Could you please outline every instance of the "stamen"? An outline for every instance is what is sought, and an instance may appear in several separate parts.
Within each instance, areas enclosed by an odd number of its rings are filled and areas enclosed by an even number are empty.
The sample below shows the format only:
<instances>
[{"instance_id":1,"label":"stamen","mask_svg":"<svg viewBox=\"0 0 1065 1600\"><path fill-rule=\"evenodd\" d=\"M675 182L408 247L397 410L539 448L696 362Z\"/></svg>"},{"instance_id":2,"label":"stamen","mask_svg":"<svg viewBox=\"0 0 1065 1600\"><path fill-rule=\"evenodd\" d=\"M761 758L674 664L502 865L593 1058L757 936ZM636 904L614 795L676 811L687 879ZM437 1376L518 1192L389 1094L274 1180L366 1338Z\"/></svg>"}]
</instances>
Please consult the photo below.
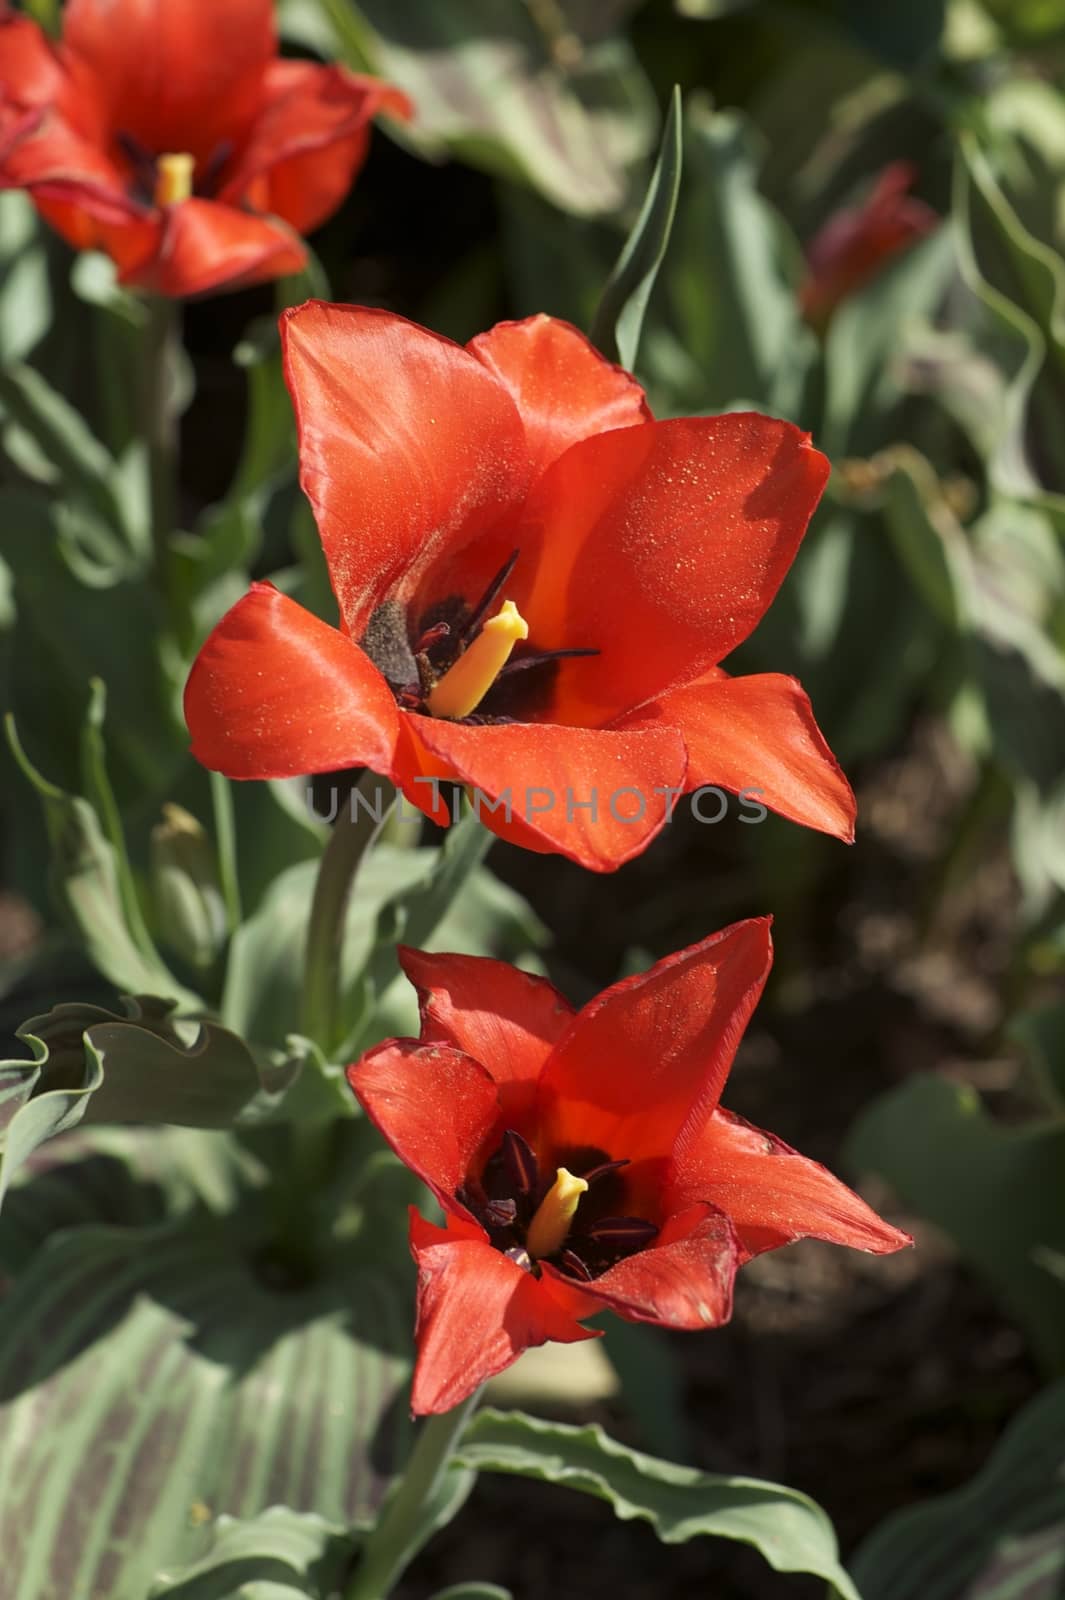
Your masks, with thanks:
<instances>
[{"instance_id":1,"label":"stamen","mask_svg":"<svg viewBox=\"0 0 1065 1600\"><path fill-rule=\"evenodd\" d=\"M583 1281L592 1281L592 1273L580 1256L572 1249L566 1248L559 1253L559 1263L566 1271Z\"/></svg>"},{"instance_id":2,"label":"stamen","mask_svg":"<svg viewBox=\"0 0 1065 1600\"><path fill-rule=\"evenodd\" d=\"M120 129L115 136L116 142L131 165L136 169L138 177L142 179L147 173L154 179L155 162L151 152L133 135Z\"/></svg>"},{"instance_id":3,"label":"stamen","mask_svg":"<svg viewBox=\"0 0 1065 1600\"><path fill-rule=\"evenodd\" d=\"M508 1129L504 1134L501 1147L502 1158L507 1175L513 1187L522 1197L527 1199L534 1195L539 1183L539 1169L535 1154L525 1139L513 1130Z\"/></svg>"},{"instance_id":4,"label":"stamen","mask_svg":"<svg viewBox=\"0 0 1065 1600\"><path fill-rule=\"evenodd\" d=\"M583 1174L586 1182L591 1185L606 1176L630 1164L630 1158L621 1158L621 1159L605 1162L588 1171Z\"/></svg>"},{"instance_id":5,"label":"stamen","mask_svg":"<svg viewBox=\"0 0 1065 1600\"><path fill-rule=\"evenodd\" d=\"M424 631L416 642L414 649L416 654L424 653L438 643L449 636L451 631L450 626L446 621L442 621Z\"/></svg>"},{"instance_id":6,"label":"stamen","mask_svg":"<svg viewBox=\"0 0 1065 1600\"><path fill-rule=\"evenodd\" d=\"M214 196L219 186L223 171L234 151L233 140L223 140L214 148L203 169L197 187L199 195L210 198Z\"/></svg>"},{"instance_id":7,"label":"stamen","mask_svg":"<svg viewBox=\"0 0 1065 1600\"><path fill-rule=\"evenodd\" d=\"M193 155L186 152L162 154L157 160L154 196L155 205L162 207L179 204L192 196L195 159Z\"/></svg>"},{"instance_id":8,"label":"stamen","mask_svg":"<svg viewBox=\"0 0 1065 1600\"><path fill-rule=\"evenodd\" d=\"M432 686L427 698L427 710L436 718L461 719L474 711L493 685L517 642L528 638L528 627L513 602L507 600L496 615L486 622L477 636L449 670Z\"/></svg>"},{"instance_id":9,"label":"stamen","mask_svg":"<svg viewBox=\"0 0 1065 1600\"><path fill-rule=\"evenodd\" d=\"M505 1228L513 1224L516 1218L517 1208L516 1202L513 1198L490 1199L484 1207L484 1217L490 1226L498 1228Z\"/></svg>"},{"instance_id":10,"label":"stamen","mask_svg":"<svg viewBox=\"0 0 1065 1600\"><path fill-rule=\"evenodd\" d=\"M514 569L520 553L516 548L490 582L482 596L467 617L459 635L459 645L473 637L487 613L499 595Z\"/></svg>"},{"instance_id":11,"label":"stamen","mask_svg":"<svg viewBox=\"0 0 1065 1600\"><path fill-rule=\"evenodd\" d=\"M577 1178L565 1168L559 1168L554 1183L539 1206L529 1226L526 1243L530 1255L535 1259L554 1254L564 1243L581 1197L589 1188L584 1178Z\"/></svg>"},{"instance_id":12,"label":"stamen","mask_svg":"<svg viewBox=\"0 0 1065 1600\"><path fill-rule=\"evenodd\" d=\"M583 1236L598 1245L631 1252L644 1248L659 1232L658 1226L642 1218L621 1216L603 1218L588 1227Z\"/></svg>"},{"instance_id":13,"label":"stamen","mask_svg":"<svg viewBox=\"0 0 1065 1600\"><path fill-rule=\"evenodd\" d=\"M519 658L508 661L501 670L499 676L505 677L527 669L540 666L557 660L596 656L600 653L597 647L582 647L531 652Z\"/></svg>"}]
</instances>

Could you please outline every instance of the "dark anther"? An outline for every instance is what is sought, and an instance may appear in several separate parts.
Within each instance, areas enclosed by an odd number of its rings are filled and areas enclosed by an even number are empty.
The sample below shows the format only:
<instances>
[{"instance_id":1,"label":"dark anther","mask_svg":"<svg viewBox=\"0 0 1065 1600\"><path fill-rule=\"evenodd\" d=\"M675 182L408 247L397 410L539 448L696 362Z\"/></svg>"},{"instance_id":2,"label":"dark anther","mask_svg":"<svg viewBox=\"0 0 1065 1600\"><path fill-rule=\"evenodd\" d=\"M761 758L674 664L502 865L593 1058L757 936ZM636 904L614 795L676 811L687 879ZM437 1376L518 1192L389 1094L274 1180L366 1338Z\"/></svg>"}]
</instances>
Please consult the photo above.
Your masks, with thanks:
<instances>
[{"instance_id":1,"label":"dark anther","mask_svg":"<svg viewBox=\"0 0 1065 1600\"><path fill-rule=\"evenodd\" d=\"M128 160L138 169L147 169L154 173L155 159L149 150L133 135L125 131L120 130L115 134L116 142Z\"/></svg>"},{"instance_id":2,"label":"dark anther","mask_svg":"<svg viewBox=\"0 0 1065 1600\"><path fill-rule=\"evenodd\" d=\"M617 1160L605 1162L582 1174L584 1181L591 1185L606 1176L630 1164L628 1157Z\"/></svg>"},{"instance_id":3,"label":"dark anther","mask_svg":"<svg viewBox=\"0 0 1065 1600\"><path fill-rule=\"evenodd\" d=\"M466 618L461 630L458 642L462 647L472 638L515 567L520 552L515 549L489 584L481 599Z\"/></svg>"},{"instance_id":4,"label":"dark anther","mask_svg":"<svg viewBox=\"0 0 1065 1600\"><path fill-rule=\"evenodd\" d=\"M501 1147L501 1152L505 1169L514 1189L524 1198L528 1198L536 1192L539 1181L539 1170L536 1156L527 1142L520 1134L508 1129L504 1134Z\"/></svg>"},{"instance_id":5,"label":"dark anther","mask_svg":"<svg viewBox=\"0 0 1065 1600\"><path fill-rule=\"evenodd\" d=\"M572 1275L584 1281L592 1281L592 1274L582 1259L571 1249L567 1249L561 1251L558 1258L560 1266Z\"/></svg>"},{"instance_id":6,"label":"dark anther","mask_svg":"<svg viewBox=\"0 0 1065 1600\"><path fill-rule=\"evenodd\" d=\"M603 1218L589 1226L584 1232L584 1237L598 1245L615 1251L634 1252L647 1246L659 1231L656 1225L642 1218L621 1216Z\"/></svg>"},{"instance_id":7,"label":"dark anther","mask_svg":"<svg viewBox=\"0 0 1065 1600\"><path fill-rule=\"evenodd\" d=\"M498 675L500 679L518 672L563 659L597 656L600 652L597 648L570 648L542 651L533 651L518 657L513 657L504 664Z\"/></svg>"},{"instance_id":8,"label":"dark anther","mask_svg":"<svg viewBox=\"0 0 1065 1600\"><path fill-rule=\"evenodd\" d=\"M232 140L222 140L212 151L196 184L196 192L200 195L210 198L214 196L218 188L223 170L233 153L234 147Z\"/></svg>"},{"instance_id":9,"label":"dark anther","mask_svg":"<svg viewBox=\"0 0 1065 1600\"><path fill-rule=\"evenodd\" d=\"M456 1199L473 1214L479 1216L484 1210L487 1199L482 1185L476 1180L471 1178L467 1183L458 1187L456 1191Z\"/></svg>"},{"instance_id":10,"label":"dark anther","mask_svg":"<svg viewBox=\"0 0 1065 1600\"><path fill-rule=\"evenodd\" d=\"M484 1207L483 1215L486 1222L490 1227L499 1228L509 1227L515 1222L517 1213L517 1205L515 1200L503 1198L489 1200Z\"/></svg>"},{"instance_id":11,"label":"dark anther","mask_svg":"<svg viewBox=\"0 0 1065 1600\"><path fill-rule=\"evenodd\" d=\"M520 1266L523 1270L532 1271L532 1260L527 1250L520 1246L514 1246L507 1249L504 1253L506 1257Z\"/></svg>"},{"instance_id":12,"label":"dark anther","mask_svg":"<svg viewBox=\"0 0 1065 1600\"><path fill-rule=\"evenodd\" d=\"M451 630L450 625L445 621L441 621L425 630L417 641L414 647L416 654L427 652L435 645L450 636Z\"/></svg>"},{"instance_id":13,"label":"dark anther","mask_svg":"<svg viewBox=\"0 0 1065 1600\"><path fill-rule=\"evenodd\" d=\"M133 169L133 187L136 199L146 204L153 204L156 178L156 165L154 156L136 137L124 131L119 131L115 136L117 144Z\"/></svg>"},{"instance_id":14,"label":"dark anther","mask_svg":"<svg viewBox=\"0 0 1065 1600\"><path fill-rule=\"evenodd\" d=\"M415 709L421 706L423 696L420 687L408 686L399 691L396 696L397 704L403 709Z\"/></svg>"}]
</instances>

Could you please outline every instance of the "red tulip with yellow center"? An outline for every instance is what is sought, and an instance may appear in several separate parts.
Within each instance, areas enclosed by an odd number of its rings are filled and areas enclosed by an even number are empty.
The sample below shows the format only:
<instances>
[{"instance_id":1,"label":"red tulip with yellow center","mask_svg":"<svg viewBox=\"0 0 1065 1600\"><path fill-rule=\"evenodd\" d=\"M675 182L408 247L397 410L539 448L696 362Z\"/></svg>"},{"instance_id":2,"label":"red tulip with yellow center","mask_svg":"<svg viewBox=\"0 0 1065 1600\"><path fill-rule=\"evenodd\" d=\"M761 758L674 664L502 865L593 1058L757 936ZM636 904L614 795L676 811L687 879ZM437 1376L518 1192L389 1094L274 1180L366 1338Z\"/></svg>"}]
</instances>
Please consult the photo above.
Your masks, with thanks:
<instances>
[{"instance_id":1,"label":"red tulip with yellow center","mask_svg":"<svg viewBox=\"0 0 1065 1600\"><path fill-rule=\"evenodd\" d=\"M602 1311L678 1329L710 1328L729 1320L735 1271L754 1256L806 1235L880 1254L910 1243L827 1170L723 1109L718 1099L772 961L767 919L738 923L610 988L576 1012L547 981L489 959L401 950L401 962L421 998L421 1038L385 1041L348 1069L348 1079L365 1110L400 1158L427 1184L446 1214L442 1228L411 1212L411 1244L419 1272L413 1412L447 1411L532 1345L594 1337L581 1321Z\"/></svg>"},{"instance_id":2,"label":"red tulip with yellow center","mask_svg":"<svg viewBox=\"0 0 1065 1600\"><path fill-rule=\"evenodd\" d=\"M483 799L482 818L496 833L530 849L563 853L590 869L611 870L641 851L663 825L680 793L705 785L756 790L767 808L845 839L853 836L854 800L795 679L775 674L730 678L718 663L755 628L788 569L828 476L828 463L792 425L752 413L656 422L635 379L601 357L577 329L545 315L498 325L464 348L386 311L309 302L281 319L286 371L296 410L303 486L314 509L341 618L331 627L262 582L221 620L195 662L184 701L195 756L233 778L273 778L363 765L388 776L435 821L448 820L440 779L463 785Z\"/></svg>"},{"instance_id":3,"label":"red tulip with yellow center","mask_svg":"<svg viewBox=\"0 0 1065 1600\"><path fill-rule=\"evenodd\" d=\"M63 40L55 47L34 23L0 2L0 101L5 126L20 112L23 125L0 153L0 186L27 189L43 216L76 248L101 248L113 257L123 282L176 298L254 282L301 270L306 255L298 235L309 233L337 209L365 158L371 119L380 112L409 117L409 101L391 86L344 70L277 57L273 0L69 0L63 9Z\"/></svg>"}]
</instances>

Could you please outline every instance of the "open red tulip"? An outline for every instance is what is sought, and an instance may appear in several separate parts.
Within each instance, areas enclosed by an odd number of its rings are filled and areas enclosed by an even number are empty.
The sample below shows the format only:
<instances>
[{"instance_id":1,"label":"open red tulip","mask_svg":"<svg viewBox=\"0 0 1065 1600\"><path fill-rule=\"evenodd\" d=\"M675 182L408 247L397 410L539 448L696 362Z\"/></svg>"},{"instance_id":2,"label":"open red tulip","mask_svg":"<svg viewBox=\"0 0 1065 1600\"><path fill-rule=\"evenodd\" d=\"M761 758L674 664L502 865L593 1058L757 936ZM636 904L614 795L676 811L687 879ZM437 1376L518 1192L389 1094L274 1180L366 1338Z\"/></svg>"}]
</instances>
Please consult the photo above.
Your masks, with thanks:
<instances>
[{"instance_id":1,"label":"open red tulip","mask_svg":"<svg viewBox=\"0 0 1065 1600\"><path fill-rule=\"evenodd\" d=\"M940 219L924 202L908 194L917 172L909 162L899 161L884 167L863 203L836 211L812 239L807 250L808 275L800 290L800 302L805 316L816 325L824 325L840 302L872 280L886 264L934 229Z\"/></svg>"},{"instance_id":2,"label":"open red tulip","mask_svg":"<svg viewBox=\"0 0 1065 1600\"><path fill-rule=\"evenodd\" d=\"M348 1080L367 1113L400 1158L427 1184L446 1214L442 1228L411 1212L411 1244L419 1272L413 1412L447 1411L531 1346L594 1337L581 1321L607 1309L626 1319L681 1329L711 1328L729 1320L735 1270L756 1255L806 1235L879 1254L911 1243L823 1167L723 1109L718 1101L742 1035L772 964L768 919L735 924L605 991L576 1013L550 983L492 959L401 950L401 962L421 998L421 1038L382 1042L348 1070Z\"/></svg>"},{"instance_id":3,"label":"open red tulip","mask_svg":"<svg viewBox=\"0 0 1065 1600\"><path fill-rule=\"evenodd\" d=\"M371 119L380 111L407 118L410 104L394 87L336 67L279 59L271 0L69 0L63 9L63 40L54 47L33 21L0 5L0 104L23 118L20 134L0 152L0 186L27 189L42 215L75 247L104 249L115 261L122 281L175 298L231 288L298 271L306 259L299 235L309 233L338 207L365 157Z\"/></svg>"},{"instance_id":4,"label":"open red tulip","mask_svg":"<svg viewBox=\"0 0 1065 1600\"><path fill-rule=\"evenodd\" d=\"M755 790L767 808L845 839L853 835L854 799L794 678L773 674L731 678L717 665L762 618L793 558L830 469L804 433L787 423L751 413L656 422L635 379L602 358L577 329L545 315L498 325L463 348L387 311L309 302L281 319L287 378L296 408L303 484L315 511L341 619L338 631L261 582L220 621L195 662L184 700L194 755L233 778L269 778L365 765L392 778L415 805L440 822L449 816L437 779L472 787L488 827L526 848L563 853L590 869L611 870L638 853L662 827L680 793L706 785Z\"/></svg>"}]
</instances>

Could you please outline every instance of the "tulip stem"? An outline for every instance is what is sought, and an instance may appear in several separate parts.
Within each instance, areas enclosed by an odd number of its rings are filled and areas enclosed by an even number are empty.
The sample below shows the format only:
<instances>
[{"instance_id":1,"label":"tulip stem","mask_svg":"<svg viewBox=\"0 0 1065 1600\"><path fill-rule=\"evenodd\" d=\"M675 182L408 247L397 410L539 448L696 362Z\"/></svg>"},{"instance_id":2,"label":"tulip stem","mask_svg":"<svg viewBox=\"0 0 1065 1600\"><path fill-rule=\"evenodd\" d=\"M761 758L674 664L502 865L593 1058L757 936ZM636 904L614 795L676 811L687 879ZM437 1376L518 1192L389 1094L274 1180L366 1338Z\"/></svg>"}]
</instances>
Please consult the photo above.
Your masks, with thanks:
<instances>
[{"instance_id":1,"label":"tulip stem","mask_svg":"<svg viewBox=\"0 0 1065 1600\"><path fill-rule=\"evenodd\" d=\"M449 1497L441 1495L445 1478L464 1427L480 1398L480 1389L451 1411L430 1417L422 1426L401 1481L387 1501L377 1525L368 1534L353 1578L343 1600L385 1600L416 1554L447 1517L447 1511L457 1509Z\"/></svg>"},{"instance_id":2,"label":"tulip stem","mask_svg":"<svg viewBox=\"0 0 1065 1600\"><path fill-rule=\"evenodd\" d=\"M389 782L367 768L339 813L321 859L313 896L306 940L301 1031L327 1055L340 1043L343 1031L338 1024L340 1008L341 966L346 917L358 867L383 826L396 795Z\"/></svg>"},{"instance_id":3,"label":"tulip stem","mask_svg":"<svg viewBox=\"0 0 1065 1600\"><path fill-rule=\"evenodd\" d=\"M165 602L171 602L170 542L177 522L178 425L177 371L180 349L179 303L162 295L149 295L147 303L147 320L144 339L144 373L143 396L152 545L158 583Z\"/></svg>"}]
</instances>

